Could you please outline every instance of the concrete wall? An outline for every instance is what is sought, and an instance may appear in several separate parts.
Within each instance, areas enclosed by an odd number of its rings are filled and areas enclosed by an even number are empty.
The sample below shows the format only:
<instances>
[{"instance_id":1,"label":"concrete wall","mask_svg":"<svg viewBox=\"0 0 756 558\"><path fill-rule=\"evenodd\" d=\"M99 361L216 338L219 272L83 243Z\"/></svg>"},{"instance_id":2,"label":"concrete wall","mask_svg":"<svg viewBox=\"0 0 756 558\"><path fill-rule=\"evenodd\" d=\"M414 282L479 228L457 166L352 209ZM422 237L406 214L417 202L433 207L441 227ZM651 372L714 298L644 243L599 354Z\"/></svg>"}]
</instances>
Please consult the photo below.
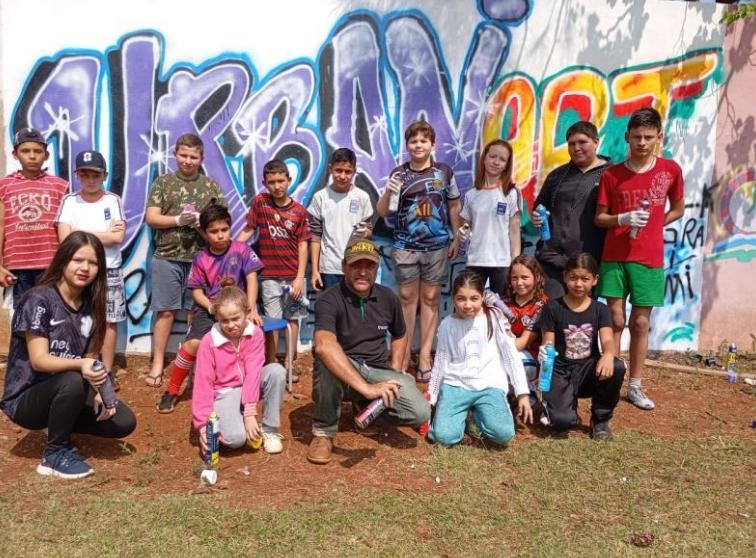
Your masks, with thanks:
<instances>
[{"instance_id":1,"label":"concrete wall","mask_svg":"<svg viewBox=\"0 0 756 558\"><path fill-rule=\"evenodd\" d=\"M480 146L496 136L514 142L517 182L530 204L545 174L567 159L564 131L576 119L592 119L602 134L601 152L621 161L627 151L622 138L628 115L639 106L654 105L667 122L663 153L681 163L686 177L686 216L666 230L667 307L654 312L653 348L696 348L703 342L701 318L712 319L721 294L709 302L709 269L717 266L715 244L708 245L704 264L704 241L710 221L707 192L734 164L718 162L728 148L722 128L722 92L735 85L728 71L728 41L737 42L719 23L723 6L685 2L473 0L441 4L431 0L216 2L183 1L179 11L172 3L138 0L108 8L108 17L92 19L103 7L93 0L36 0L34 41L28 41L28 4L22 0L4 0L0 17L2 120L11 129L29 125L44 130L51 138L53 171L68 178L76 152L94 147L106 153L112 168L109 187L124 198L128 223L124 254L130 316L121 333L130 350L149 350L151 314L148 309L150 234L142 219L149 186L156 175L174 167L170 149L178 134L191 130L203 137L206 145L205 171L219 181L229 199L238 230L250 199L259 191L261 165L272 156L284 158L295 176L292 194L305 205L326 182L325 163L334 147L349 146L358 153L359 185L375 198L383 191L387 172L403 155L402 129L420 115L437 127L436 158L452 165L462 191L470 188ZM728 289L734 309L751 308L745 289ZM380 280L392 285L391 261L385 256ZM388 257L388 229L377 230ZM301 333L305 343L311 334L310 319ZM9 168L15 167L6 144L5 157ZM443 298L442 312L449 312L449 299ZM463 264L453 264L449 279ZM184 330L176 324L176 339ZM753 323L752 312L742 320Z\"/></svg>"},{"instance_id":2,"label":"concrete wall","mask_svg":"<svg viewBox=\"0 0 756 558\"><path fill-rule=\"evenodd\" d=\"M756 306L754 302L753 287L756 276L756 217L754 203L756 199L756 94L756 63L752 54L756 51L756 20L742 20L728 30L723 47L726 78L719 92L717 128L715 177L710 195L711 209L709 214L703 271L703 298L701 316L701 347L712 348L724 341L736 342L740 348L756 351Z\"/></svg>"}]
</instances>

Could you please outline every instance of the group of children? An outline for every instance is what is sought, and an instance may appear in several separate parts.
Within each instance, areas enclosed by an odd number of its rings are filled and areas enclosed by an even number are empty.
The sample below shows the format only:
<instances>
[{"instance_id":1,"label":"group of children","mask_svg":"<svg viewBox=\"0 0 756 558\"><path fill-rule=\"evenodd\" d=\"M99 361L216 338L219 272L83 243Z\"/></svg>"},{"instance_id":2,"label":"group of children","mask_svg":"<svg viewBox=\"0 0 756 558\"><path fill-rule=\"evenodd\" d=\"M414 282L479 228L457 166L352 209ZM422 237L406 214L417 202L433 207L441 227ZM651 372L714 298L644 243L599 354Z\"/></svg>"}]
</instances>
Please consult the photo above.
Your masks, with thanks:
<instances>
[{"instance_id":1,"label":"group of children","mask_svg":"<svg viewBox=\"0 0 756 558\"><path fill-rule=\"evenodd\" d=\"M632 116L627 132L630 159L607 170L602 178L595 223L610 229L601 266L588 254L571 254L563 276L568 291L560 300L546 300L543 273L535 257L520 254L521 194L512 181L513 152L510 143L497 139L484 147L474 184L462 203L451 169L432 158L436 134L427 122L414 122L404 133L409 161L393 170L375 209L394 228L392 257L407 330L413 332L416 314L420 314L420 349L416 381L427 384L435 413L429 437L448 446L460 441L467 425L476 427L486 436L503 444L515 435L506 395L512 391L521 420L532 422L538 367L550 342L558 352L552 389L543 394L542 422L564 430L577 422L576 403L579 396L592 395L593 437L610 440L609 420L618 401L625 370L618 353L627 296L631 294L631 389L639 388L651 307L663 304L662 226L681 216L682 180L678 165L655 155L662 136L661 121L654 109L642 109ZM200 173L204 150L200 138L189 133L178 137L174 153L178 170L156 178L148 199L145 220L154 231L154 252L151 262L151 306L154 316L152 368L145 381L154 388L163 384L164 357L176 312L190 309L189 328L169 371L167 387L156 407L161 414L173 411L185 378L196 361L192 403L193 422L205 447L204 426L212 410L220 416L222 442L235 447L262 439L267 452L280 453L279 417L286 372L276 360L277 332L262 334L265 317L289 319L296 339L298 322L287 303L305 296L308 261L311 267L310 285L317 291L340 283L343 251L352 234L370 236L376 218L370 196L355 185L356 157L350 149L336 149L329 160L330 185L316 193L307 210L287 194L292 181L285 163L272 159L263 168L265 191L253 198L243 230L232 240L232 219L218 183ZM125 235L125 221L119 197L103 188L108 169L102 154L89 150L77 155L75 172L81 190L65 195L67 184L42 170L48 155L43 135L26 128L15 135L14 154L23 168L0 182L0 285L13 286L15 317L12 342L25 343L31 349L29 304L36 296L23 296L47 268L45 285L67 280L68 260L55 269L49 266L56 251L76 231L88 231L87 242L104 247L104 263L94 262L83 286L104 283L107 303L102 334L64 359L100 355L108 372L113 366L118 322L126 318L120 247ZM452 282L454 312L439 325L435 360L431 354L439 317L440 286L447 280L449 261L457 255L465 247L467 268ZM82 364L82 376L95 388L103 380ZM14 373L8 366L4 410ZM264 410L262 424L257 423L257 404L262 396ZM91 306L88 301L75 300L72 309ZM258 284L265 316L258 314ZM609 309L591 296L607 296ZM409 342L402 369L409 366Z\"/></svg>"}]
</instances>

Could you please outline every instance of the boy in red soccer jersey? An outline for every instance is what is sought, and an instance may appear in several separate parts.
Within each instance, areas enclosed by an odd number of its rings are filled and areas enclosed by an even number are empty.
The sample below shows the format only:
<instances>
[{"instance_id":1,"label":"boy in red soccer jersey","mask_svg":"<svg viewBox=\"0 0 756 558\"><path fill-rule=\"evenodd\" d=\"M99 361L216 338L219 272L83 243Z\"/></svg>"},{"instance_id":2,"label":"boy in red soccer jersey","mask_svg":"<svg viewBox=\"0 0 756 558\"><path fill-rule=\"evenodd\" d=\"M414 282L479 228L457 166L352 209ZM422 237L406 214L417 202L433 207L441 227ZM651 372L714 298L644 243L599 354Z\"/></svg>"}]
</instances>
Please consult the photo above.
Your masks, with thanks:
<instances>
[{"instance_id":1,"label":"boy in red soccer jersey","mask_svg":"<svg viewBox=\"0 0 756 558\"><path fill-rule=\"evenodd\" d=\"M621 337L626 321L625 310L628 294L632 307L629 321L630 345L628 400L641 409L653 410L656 406L641 388L641 378L648 347L649 320L652 308L664 306L664 227L680 218L684 212L684 186L681 168L674 161L655 156L663 136L661 115L654 108L643 108L634 112L629 120L625 137L630 149L630 156L625 162L612 166L603 173L600 181L595 220L596 225L608 229L599 272L598 295L605 297L612 316L615 344L619 350Z\"/></svg>"}]
</instances>

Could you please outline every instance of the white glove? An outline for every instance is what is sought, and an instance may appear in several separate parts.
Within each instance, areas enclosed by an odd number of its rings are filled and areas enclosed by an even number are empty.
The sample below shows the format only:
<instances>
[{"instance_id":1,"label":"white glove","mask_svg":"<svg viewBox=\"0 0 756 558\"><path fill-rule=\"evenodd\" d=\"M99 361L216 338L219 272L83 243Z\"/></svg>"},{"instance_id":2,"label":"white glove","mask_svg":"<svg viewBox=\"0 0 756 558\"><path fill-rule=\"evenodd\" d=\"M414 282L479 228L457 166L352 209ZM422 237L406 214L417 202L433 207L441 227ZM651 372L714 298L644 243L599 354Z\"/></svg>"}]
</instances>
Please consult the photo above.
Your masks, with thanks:
<instances>
[{"instance_id":1,"label":"white glove","mask_svg":"<svg viewBox=\"0 0 756 558\"><path fill-rule=\"evenodd\" d=\"M403 182L400 177L399 173L395 173L395 174L391 176L386 187L388 191L392 194L397 194L400 192Z\"/></svg>"},{"instance_id":2,"label":"white glove","mask_svg":"<svg viewBox=\"0 0 756 558\"><path fill-rule=\"evenodd\" d=\"M199 222L199 213L192 211L184 211L176 216L176 226L185 226L194 227L198 226Z\"/></svg>"},{"instance_id":3,"label":"white glove","mask_svg":"<svg viewBox=\"0 0 756 558\"><path fill-rule=\"evenodd\" d=\"M646 226L651 212L640 209L636 209L628 212L622 213L618 215L618 226L628 226L636 228L642 228Z\"/></svg>"}]
</instances>

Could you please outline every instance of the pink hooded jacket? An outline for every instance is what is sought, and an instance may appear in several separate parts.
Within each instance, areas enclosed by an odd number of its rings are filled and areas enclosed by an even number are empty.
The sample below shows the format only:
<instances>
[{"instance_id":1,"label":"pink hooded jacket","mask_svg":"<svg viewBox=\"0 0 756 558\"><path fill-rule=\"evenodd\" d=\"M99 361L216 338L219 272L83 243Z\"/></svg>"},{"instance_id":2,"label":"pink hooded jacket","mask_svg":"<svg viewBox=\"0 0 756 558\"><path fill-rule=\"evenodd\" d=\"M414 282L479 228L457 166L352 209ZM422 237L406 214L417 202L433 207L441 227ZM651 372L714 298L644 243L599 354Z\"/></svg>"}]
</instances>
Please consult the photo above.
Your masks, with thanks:
<instances>
[{"instance_id":1,"label":"pink hooded jacket","mask_svg":"<svg viewBox=\"0 0 756 558\"><path fill-rule=\"evenodd\" d=\"M221 331L218 323L202 338L197 354L192 399L193 426L198 429L205 425L212 410L215 395L224 388L242 387L241 402L244 406L244 415L255 415L260 393L262 370L264 363L264 335L261 329L248 321L237 348Z\"/></svg>"}]
</instances>

